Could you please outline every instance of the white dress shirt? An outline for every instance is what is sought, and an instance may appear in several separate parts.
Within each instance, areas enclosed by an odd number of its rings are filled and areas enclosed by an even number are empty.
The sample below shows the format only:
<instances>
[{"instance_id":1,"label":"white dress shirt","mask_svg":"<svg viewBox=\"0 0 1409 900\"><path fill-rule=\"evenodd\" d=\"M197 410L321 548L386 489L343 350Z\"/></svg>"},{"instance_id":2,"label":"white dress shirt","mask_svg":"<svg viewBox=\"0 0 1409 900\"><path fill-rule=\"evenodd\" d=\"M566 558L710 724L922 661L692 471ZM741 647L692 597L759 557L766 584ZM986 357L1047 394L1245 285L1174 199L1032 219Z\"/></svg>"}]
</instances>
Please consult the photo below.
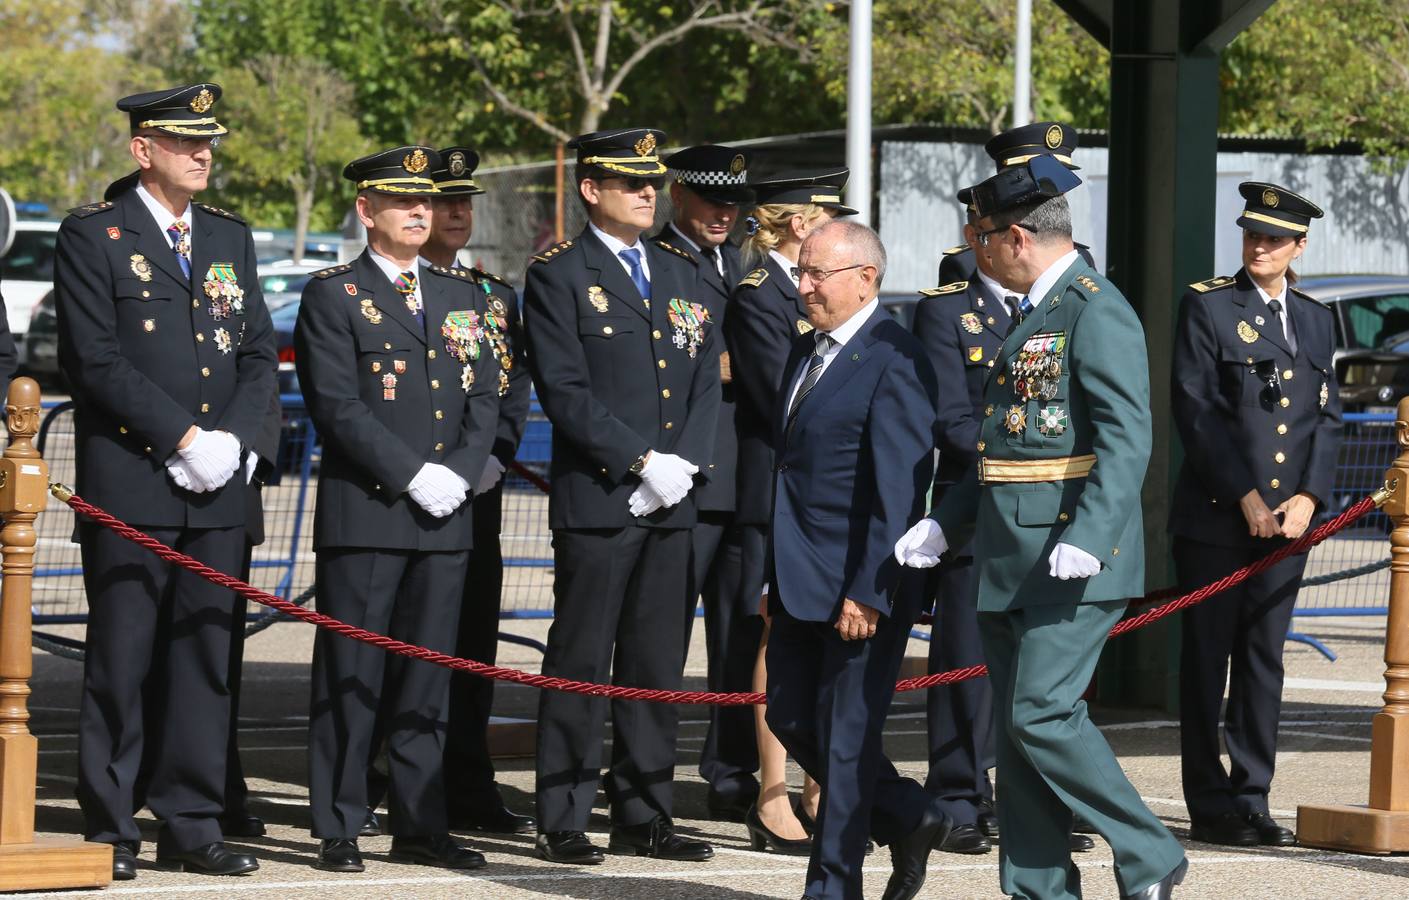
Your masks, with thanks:
<instances>
[{"instance_id":1,"label":"white dress shirt","mask_svg":"<svg viewBox=\"0 0 1409 900\"><path fill-rule=\"evenodd\" d=\"M628 249L627 245L605 232L589 221L589 227L592 233L605 244L609 251L617 260L629 277L631 273L631 268L625 259L620 256L622 250ZM639 251L641 268L648 283L651 278L648 259L644 245L639 236L636 241L629 248Z\"/></svg>"},{"instance_id":2,"label":"white dress shirt","mask_svg":"<svg viewBox=\"0 0 1409 900\"><path fill-rule=\"evenodd\" d=\"M1057 260L1041 273L1034 282L1026 295L1035 310L1044 300L1046 294L1069 268L1079 257L1078 250L1072 249Z\"/></svg>"},{"instance_id":3,"label":"white dress shirt","mask_svg":"<svg viewBox=\"0 0 1409 900\"><path fill-rule=\"evenodd\" d=\"M831 338L831 345L822 357L822 370L818 377L822 376L844 347L859 331L879 308L879 298L874 298L831 332L815 332L814 336L825 334ZM790 409L794 398L806 376L808 366L804 365L795 380L789 393L788 409Z\"/></svg>"},{"instance_id":4,"label":"white dress shirt","mask_svg":"<svg viewBox=\"0 0 1409 900\"><path fill-rule=\"evenodd\" d=\"M163 238L171 245L170 233L166 230L177 221L183 221L186 226L186 239L189 247L193 247L194 243L192 205L188 202L182 214L176 217L150 193L139 180L135 190L163 234Z\"/></svg>"},{"instance_id":5,"label":"white dress shirt","mask_svg":"<svg viewBox=\"0 0 1409 900\"><path fill-rule=\"evenodd\" d=\"M1254 282L1255 288L1265 304L1269 304L1274 298L1281 303L1281 312L1280 316L1282 325L1283 336L1288 348L1294 353L1296 352L1295 333L1291 322L1290 309L1287 299L1288 283L1284 277L1280 293L1276 296L1269 295L1261 286ZM1271 316L1270 304L1267 313Z\"/></svg>"},{"instance_id":6,"label":"white dress shirt","mask_svg":"<svg viewBox=\"0 0 1409 900\"><path fill-rule=\"evenodd\" d=\"M769 255L779 266L785 274L791 281L795 289L799 288L800 278L794 274L793 270L798 264L794 261L789 259L785 256L774 249L769 249Z\"/></svg>"}]
</instances>

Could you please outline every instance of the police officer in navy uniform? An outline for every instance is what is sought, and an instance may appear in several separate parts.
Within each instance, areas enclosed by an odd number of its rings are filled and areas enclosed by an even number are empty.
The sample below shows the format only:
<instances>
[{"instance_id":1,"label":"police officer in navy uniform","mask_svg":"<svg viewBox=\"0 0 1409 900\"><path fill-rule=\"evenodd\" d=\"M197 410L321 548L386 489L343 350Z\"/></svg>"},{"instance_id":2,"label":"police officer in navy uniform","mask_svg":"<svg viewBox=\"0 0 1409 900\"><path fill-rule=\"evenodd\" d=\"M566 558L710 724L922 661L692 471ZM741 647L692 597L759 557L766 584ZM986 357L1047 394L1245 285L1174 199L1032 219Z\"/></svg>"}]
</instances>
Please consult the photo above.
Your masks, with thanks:
<instances>
[{"instance_id":1,"label":"police officer in navy uniform","mask_svg":"<svg viewBox=\"0 0 1409 900\"><path fill-rule=\"evenodd\" d=\"M421 254L434 264L465 271L488 307L484 317L488 350L495 360L495 389L500 399L498 421L491 453L475 486L472 503L473 543L465 580L455 655L491 664L496 661L503 577L500 537L503 493L502 477L516 455L529 412L531 384L522 356L524 343L516 293L506 279L478 267L462 267L457 256L470 240L473 226L473 197L486 193L473 178L480 156L469 147L455 146L440 150L440 165L430 171L439 193L432 198L433 212L431 234ZM463 672L451 673L444 761L447 805L452 829L524 834L535 830L534 818L508 810L496 783L487 738L495 681Z\"/></svg>"},{"instance_id":2,"label":"police officer in navy uniform","mask_svg":"<svg viewBox=\"0 0 1409 900\"><path fill-rule=\"evenodd\" d=\"M581 235L536 255L526 274L524 321L530 365L540 402L553 427L549 522L553 530L555 614L542 667L544 674L583 681L665 689L678 687L682 681L686 606L696 593L689 569L697 484L709 481L720 394L719 356L723 348L693 256L641 238L654 219L656 195L667 170L656 153L662 131L633 128L589 133L569 142L577 154L576 186L590 222ZM612 701L613 749L605 786L611 814L610 850L664 859L705 860L714 854L709 844L675 833L671 814L678 709L668 704ZM585 835L600 778L606 700L543 690L539 704L536 797L539 855L553 862L594 864L604 857Z\"/></svg>"},{"instance_id":3,"label":"police officer in navy uniform","mask_svg":"<svg viewBox=\"0 0 1409 900\"><path fill-rule=\"evenodd\" d=\"M1334 315L1327 307L1297 290L1291 265L1305 250L1310 220L1323 216L1316 204L1278 185L1247 181L1238 188L1246 203L1241 217L1243 267L1234 275L1193 284L1182 299L1175 341L1171 384L1174 416L1186 453L1172 500L1169 527L1180 591L1199 588L1263 557L1301 535L1331 495L1341 436L1340 404L1332 359L1335 345ZM1236 845L1292 845L1295 835L1269 816L1267 795L1273 775L1283 679L1282 651L1307 557L1301 553L1183 612L1180 682L1182 778L1193 840ZM1220 758L1219 723L1225 680L1229 698L1222 725L1232 770L1225 770Z\"/></svg>"},{"instance_id":4,"label":"police officer in navy uniform","mask_svg":"<svg viewBox=\"0 0 1409 900\"><path fill-rule=\"evenodd\" d=\"M714 451L709 480L696 490L698 521L693 534L693 577L703 603L708 656L708 684L711 691L750 691L759 636L756 595L745 597L741 591L742 531L735 523L738 443L735 426L735 389L727 350L720 357L722 389ZM740 250L727 240L742 206L754 197L747 182L747 155L726 146L702 145L682 149L663 160L674 176L670 189L673 218L654 239L692 255L707 289L700 294L718 328L725 328L726 305L733 287L744 274ZM711 706L710 723L701 752L699 771L709 785L707 808L712 818L740 822L758 795L758 758L752 708ZM687 601L685 646L687 650L695 615L696 597Z\"/></svg>"},{"instance_id":5,"label":"police officer in navy uniform","mask_svg":"<svg viewBox=\"0 0 1409 900\"><path fill-rule=\"evenodd\" d=\"M341 620L443 653L452 653L472 531L469 496L488 459L498 420L497 363L485 340L485 297L466 273L427 263L417 256L430 231L435 149L407 145L349 162L343 174L357 186L356 212L368 235L368 248L352 262L316 272L305 287L294 336L299 379L315 426L324 443L314 529L318 610ZM356 840L367 813L366 768L380 702L389 747L391 859L462 869L484 866L483 855L457 844L448 834L442 762L449 671L320 630L314 645L310 723L310 799L314 836L321 839L317 868L345 873L363 870Z\"/></svg>"},{"instance_id":6,"label":"police officer in navy uniform","mask_svg":"<svg viewBox=\"0 0 1409 900\"><path fill-rule=\"evenodd\" d=\"M130 150L140 169L117 184L111 199L72 210L59 229L55 282L60 362L74 389L78 492L119 518L220 571L238 573L245 548L247 451L256 441L275 386L275 340L259 286L251 230L236 215L191 201L207 184L215 139L227 132L212 112L222 89L205 83L125 97L116 104L131 117ZM81 521L77 529L90 612L79 733L78 795L88 840L114 844L113 878L133 879L141 835L132 813L144 801L163 822L157 845L157 864L209 874L245 874L259 867L254 857L225 848L220 828L229 708L225 684L234 604L231 592L177 568L99 526ZM138 776L145 745L150 758L151 784L144 792ZM144 684L153 670L163 672L144 697Z\"/></svg>"},{"instance_id":7,"label":"police officer in navy uniform","mask_svg":"<svg viewBox=\"0 0 1409 900\"><path fill-rule=\"evenodd\" d=\"M1079 169L1072 158L1080 140L1075 129L1058 122L1044 121L1013 128L992 137L984 145L985 152L995 163L995 173L1019 165L1038 155L1050 155L1074 171ZM973 281L976 268L975 254L966 233L965 242L942 251L937 284L941 286L965 280ZM1087 246L1078 242L1074 245L1085 262L1094 268L1095 264Z\"/></svg>"}]
</instances>

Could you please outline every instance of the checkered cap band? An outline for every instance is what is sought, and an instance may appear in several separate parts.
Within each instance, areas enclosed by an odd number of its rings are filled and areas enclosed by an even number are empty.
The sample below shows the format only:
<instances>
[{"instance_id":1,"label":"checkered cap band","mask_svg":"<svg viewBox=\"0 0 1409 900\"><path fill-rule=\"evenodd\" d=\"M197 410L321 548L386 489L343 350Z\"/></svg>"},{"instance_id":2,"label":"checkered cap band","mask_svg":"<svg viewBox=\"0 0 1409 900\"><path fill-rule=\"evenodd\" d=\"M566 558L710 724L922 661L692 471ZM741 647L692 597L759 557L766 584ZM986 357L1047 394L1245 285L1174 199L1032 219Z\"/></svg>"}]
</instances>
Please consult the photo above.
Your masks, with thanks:
<instances>
[{"instance_id":1,"label":"checkered cap band","mask_svg":"<svg viewBox=\"0 0 1409 900\"><path fill-rule=\"evenodd\" d=\"M742 170L736 175L726 171L710 170L706 171L694 170L676 170L676 179L681 183L689 185L712 186L742 186L746 184L747 176L747 170Z\"/></svg>"}]
</instances>

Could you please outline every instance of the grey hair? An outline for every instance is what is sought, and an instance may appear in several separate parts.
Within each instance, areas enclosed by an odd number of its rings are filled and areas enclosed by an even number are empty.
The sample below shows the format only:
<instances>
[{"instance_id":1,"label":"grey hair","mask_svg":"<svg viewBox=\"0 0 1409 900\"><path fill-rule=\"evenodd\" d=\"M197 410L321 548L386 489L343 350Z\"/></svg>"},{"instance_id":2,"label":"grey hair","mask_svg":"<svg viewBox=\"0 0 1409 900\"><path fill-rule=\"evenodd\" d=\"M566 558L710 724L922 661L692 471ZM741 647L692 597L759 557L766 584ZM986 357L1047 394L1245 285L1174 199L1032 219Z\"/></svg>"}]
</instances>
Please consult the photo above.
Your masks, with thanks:
<instances>
[{"instance_id":1,"label":"grey hair","mask_svg":"<svg viewBox=\"0 0 1409 900\"><path fill-rule=\"evenodd\" d=\"M996 227L1007 228L1018 223L1034 235L1034 239L1042 244L1058 239L1070 240L1072 236L1072 222L1070 208L1065 196L1058 196L1034 203L1024 204L994 215L993 220Z\"/></svg>"},{"instance_id":2,"label":"grey hair","mask_svg":"<svg viewBox=\"0 0 1409 900\"><path fill-rule=\"evenodd\" d=\"M872 228L858 221L843 219L838 219L827 223L809 235L809 241L815 235L825 232L833 232L837 233L839 243L844 244L853 256L854 262L874 267L876 271L875 285L878 290L887 271L887 256L886 251L878 235Z\"/></svg>"}]
</instances>

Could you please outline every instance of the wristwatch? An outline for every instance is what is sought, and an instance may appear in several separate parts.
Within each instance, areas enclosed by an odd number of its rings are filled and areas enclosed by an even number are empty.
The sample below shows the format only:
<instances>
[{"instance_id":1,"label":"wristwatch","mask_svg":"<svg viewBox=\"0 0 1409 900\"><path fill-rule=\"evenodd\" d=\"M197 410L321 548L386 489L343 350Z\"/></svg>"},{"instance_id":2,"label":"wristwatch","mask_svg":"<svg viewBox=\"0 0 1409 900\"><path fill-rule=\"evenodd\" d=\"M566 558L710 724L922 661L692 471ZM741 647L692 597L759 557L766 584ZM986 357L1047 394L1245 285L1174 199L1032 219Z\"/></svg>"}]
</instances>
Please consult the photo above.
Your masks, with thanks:
<instances>
[{"instance_id":1,"label":"wristwatch","mask_svg":"<svg viewBox=\"0 0 1409 900\"><path fill-rule=\"evenodd\" d=\"M633 462L629 468L630 473L639 476L645 468L646 462L650 452L649 448L647 451L642 454Z\"/></svg>"}]
</instances>

